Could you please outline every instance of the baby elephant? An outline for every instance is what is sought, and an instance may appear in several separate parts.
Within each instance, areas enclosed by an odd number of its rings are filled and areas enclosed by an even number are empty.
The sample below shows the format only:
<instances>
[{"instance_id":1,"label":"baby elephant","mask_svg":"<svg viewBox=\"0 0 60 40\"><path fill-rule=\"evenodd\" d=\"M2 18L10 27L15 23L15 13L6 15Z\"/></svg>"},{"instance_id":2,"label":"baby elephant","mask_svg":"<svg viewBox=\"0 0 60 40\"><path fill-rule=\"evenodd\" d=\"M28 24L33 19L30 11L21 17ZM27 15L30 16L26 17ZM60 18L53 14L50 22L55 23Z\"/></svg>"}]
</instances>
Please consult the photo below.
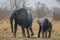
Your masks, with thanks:
<instances>
[{"instance_id":1,"label":"baby elephant","mask_svg":"<svg viewBox=\"0 0 60 40\"><path fill-rule=\"evenodd\" d=\"M52 25L50 21L46 18L41 18L43 19L38 19L39 28L38 37L40 37L40 34L42 30L42 38L48 38L52 37L51 36ZM49 32L49 33L48 37L47 36L47 32ZM44 36L44 34L45 34L45 35Z\"/></svg>"}]
</instances>

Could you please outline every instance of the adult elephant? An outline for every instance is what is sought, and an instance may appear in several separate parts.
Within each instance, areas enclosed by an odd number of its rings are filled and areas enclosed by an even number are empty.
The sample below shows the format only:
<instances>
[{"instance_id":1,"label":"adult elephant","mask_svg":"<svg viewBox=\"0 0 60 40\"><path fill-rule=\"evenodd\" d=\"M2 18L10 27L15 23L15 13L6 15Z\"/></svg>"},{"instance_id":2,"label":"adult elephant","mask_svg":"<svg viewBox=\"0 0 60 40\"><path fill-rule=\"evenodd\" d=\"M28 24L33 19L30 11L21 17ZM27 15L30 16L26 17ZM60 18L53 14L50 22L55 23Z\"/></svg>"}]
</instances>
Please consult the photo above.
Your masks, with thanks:
<instances>
[{"instance_id":1,"label":"adult elephant","mask_svg":"<svg viewBox=\"0 0 60 40\"><path fill-rule=\"evenodd\" d=\"M27 30L27 37L30 37L29 30L31 31L31 36L33 36L34 34L32 29L32 21L34 20L32 19L32 14L27 12L27 10L25 8L22 8L18 10L14 10L14 12L12 14L10 18L10 23L11 23L11 30L12 30L12 32L14 33L14 37L16 37L17 25L20 25L22 30L23 37L26 37L26 35L25 35L25 29ZM13 28L13 20L14 20L14 28ZM15 29L13 30L13 29Z\"/></svg>"},{"instance_id":2,"label":"adult elephant","mask_svg":"<svg viewBox=\"0 0 60 40\"><path fill-rule=\"evenodd\" d=\"M42 38L45 38L43 37L47 38L47 32L49 32L48 38L52 37L51 36L52 25L50 21L46 18L42 18L38 20L39 28L38 37L40 37L41 30L42 32ZM45 37L44 35L45 33Z\"/></svg>"}]
</instances>

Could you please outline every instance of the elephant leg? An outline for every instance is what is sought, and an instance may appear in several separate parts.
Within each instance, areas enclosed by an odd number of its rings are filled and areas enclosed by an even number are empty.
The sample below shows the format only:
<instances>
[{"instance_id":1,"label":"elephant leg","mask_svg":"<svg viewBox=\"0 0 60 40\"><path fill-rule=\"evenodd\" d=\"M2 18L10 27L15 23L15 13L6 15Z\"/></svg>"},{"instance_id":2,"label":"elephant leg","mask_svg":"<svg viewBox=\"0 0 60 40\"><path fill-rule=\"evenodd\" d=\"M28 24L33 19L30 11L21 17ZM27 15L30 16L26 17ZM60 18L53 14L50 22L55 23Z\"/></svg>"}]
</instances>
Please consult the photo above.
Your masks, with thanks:
<instances>
[{"instance_id":1,"label":"elephant leg","mask_svg":"<svg viewBox=\"0 0 60 40\"><path fill-rule=\"evenodd\" d=\"M17 25L15 22L14 27L14 37L16 37Z\"/></svg>"},{"instance_id":2,"label":"elephant leg","mask_svg":"<svg viewBox=\"0 0 60 40\"><path fill-rule=\"evenodd\" d=\"M30 38L29 30L30 29L26 28L27 32L27 37Z\"/></svg>"},{"instance_id":3,"label":"elephant leg","mask_svg":"<svg viewBox=\"0 0 60 40\"><path fill-rule=\"evenodd\" d=\"M32 37L34 34L32 29L32 25L30 28L31 34Z\"/></svg>"},{"instance_id":4,"label":"elephant leg","mask_svg":"<svg viewBox=\"0 0 60 40\"><path fill-rule=\"evenodd\" d=\"M45 38L47 38L47 32L45 32Z\"/></svg>"},{"instance_id":5,"label":"elephant leg","mask_svg":"<svg viewBox=\"0 0 60 40\"><path fill-rule=\"evenodd\" d=\"M22 31L23 37L26 37L25 32L25 30L22 26Z\"/></svg>"},{"instance_id":6,"label":"elephant leg","mask_svg":"<svg viewBox=\"0 0 60 40\"><path fill-rule=\"evenodd\" d=\"M42 31L42 38L44 38L44 31Z\"/></svg>"},{"instance_id":7,"label":"elephant leg","mask_svg":"<svg viewBox=\"0 0 60 40\"><path fill-rule=\"evenodd\" d=\"M48 38L52 37L51 36L51 29L49 32Z\"/></svg>"},{"instance_id":8,"label":"elephant leg","mask_svg":"<svg viewBox=\"0 0 60 40\"><path fill-rule=\"evenodd\" d=\"M40 37L41 29L41 27L39 27L38 38Z\"/></svg>"}]
</instances>

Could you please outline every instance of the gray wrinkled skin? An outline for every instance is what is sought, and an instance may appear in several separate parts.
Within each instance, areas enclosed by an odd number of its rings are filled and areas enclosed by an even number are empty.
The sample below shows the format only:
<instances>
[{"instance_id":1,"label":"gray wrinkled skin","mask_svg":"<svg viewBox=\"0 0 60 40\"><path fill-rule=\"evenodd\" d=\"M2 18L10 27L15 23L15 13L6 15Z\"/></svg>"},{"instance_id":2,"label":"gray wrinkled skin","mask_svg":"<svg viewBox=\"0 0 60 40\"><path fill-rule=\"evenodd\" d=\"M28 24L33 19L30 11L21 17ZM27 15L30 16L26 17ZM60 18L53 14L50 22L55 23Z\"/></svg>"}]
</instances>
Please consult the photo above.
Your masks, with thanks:
<instances>
[{"instance_id":1,"label":"gray wrinkled skin","mask_svg":"<svg viewBox=\"0 0 60 40\"><path fill-rule=\"evenodd\" d=\"M46 18L42 18L38 19L39 28L38 37L40 37L41 30L42 32L42 38L45 38L43 37L47 38L47 32L49 32L48 38L52 37L51 36L52 25L50 21ZM45 33L45 37L44 35Z\"/></svg>"},{"instance_id":2,"label":"gray wrinkled skin","mask_svg":"<svg viewBox=\"0 0 60 40\"><path fill-rule=\"evenodd\" d=\"M27 12L27 10L25 8L22 8L18 10L14 10L10 18L11 27L12 31L14 33L14 37L16 37L17 25L20 25L21 26L22 32L24 38L26 35L25 35L25 28L27 30L27 37L30 37L29 30L31 31L31 36L33 36L34 33L33 33L33 30L32 30L32 21L34 20L32 19L32 14ZM14 28L13 28L13 19L15 22L14 22ZM14 29L14 30L13 30Z\"/></svg>"}]
</instances>

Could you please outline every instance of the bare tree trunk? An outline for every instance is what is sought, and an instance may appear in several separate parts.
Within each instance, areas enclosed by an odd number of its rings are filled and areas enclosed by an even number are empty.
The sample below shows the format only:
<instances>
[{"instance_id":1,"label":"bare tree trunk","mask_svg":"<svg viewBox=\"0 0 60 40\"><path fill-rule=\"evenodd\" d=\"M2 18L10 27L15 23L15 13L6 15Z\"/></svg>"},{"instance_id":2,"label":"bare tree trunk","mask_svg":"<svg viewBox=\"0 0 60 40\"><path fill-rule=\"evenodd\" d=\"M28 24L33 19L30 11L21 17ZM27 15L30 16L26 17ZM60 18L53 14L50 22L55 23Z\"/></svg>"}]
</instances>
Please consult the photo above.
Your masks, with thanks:
<instances>
[{"instance_id":1,"label":"bare tree trunk","mask_svg":"<svg viewBox=\"0 0 60 40\"><path fill-rule=\"evenodd\" d=\"M14 7L14 3L13 5L14 1L12 0L10 0L11 11Z\"/></svg>"},{"instance_id":2,"label":"bare tree trunk","mask_svg":"<svg viewBox=\"0 0 60 40\"><path fill-rule=\"evenodd\" d=\"M15 1L15 6L17 10L18 8L17 0L13 0Z\"/></svg>"},{"instance_id":3,"label":"bare tree trunk","mask_svg":"<svg viewBox=\"0 0 60 40\"><path fill-rule=\"evenodd\" d=\"M16 9L20 8L20 0L10 0L11 9L15 8Z\"/></svg>"}]
</instances>

